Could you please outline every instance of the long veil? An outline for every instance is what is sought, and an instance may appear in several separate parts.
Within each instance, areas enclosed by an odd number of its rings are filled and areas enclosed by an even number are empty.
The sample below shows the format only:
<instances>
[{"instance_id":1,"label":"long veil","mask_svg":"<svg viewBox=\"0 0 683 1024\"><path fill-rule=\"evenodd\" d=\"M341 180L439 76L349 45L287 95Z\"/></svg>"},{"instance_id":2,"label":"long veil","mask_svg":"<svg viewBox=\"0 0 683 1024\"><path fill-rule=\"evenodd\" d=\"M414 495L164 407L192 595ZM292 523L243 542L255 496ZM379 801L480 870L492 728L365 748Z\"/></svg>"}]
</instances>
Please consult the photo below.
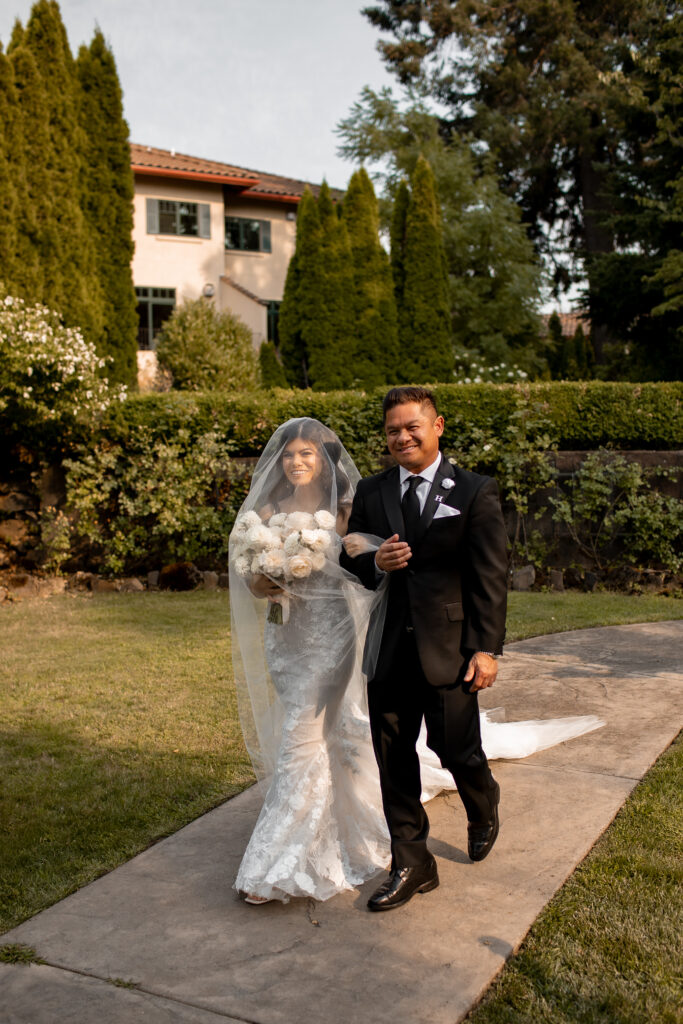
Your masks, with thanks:
<instances>
[{"instance_id":1,"label":"long veil","mask_svg":"<svg viewBox=\"0 0 683 1024\"><path fill-rule=\"evenodd\" d=\"M242 732L258 781L268 783L276 763L285 716L277 669L280 654L287 677L314 673L318 704L325 714L328 732L347 706L364 708L365 690L361 668L364 639L372 610L381 600L381 594L365 591L355 577L339 566L340 548L359 473L334 432L314 419L305 417L288 420L271 436L255 468L248 496L239 511L229 542L233 663ZM291 439L304 436L313 442L322 461L319 507L311 511L290 508L296 496L283 468L283 454ZM278 605L254 596L249 584L255 573L264 574L282 589ZM297 615L304 608L310 631L303 622L297 632Z\"/></svg>"}]
</instances>

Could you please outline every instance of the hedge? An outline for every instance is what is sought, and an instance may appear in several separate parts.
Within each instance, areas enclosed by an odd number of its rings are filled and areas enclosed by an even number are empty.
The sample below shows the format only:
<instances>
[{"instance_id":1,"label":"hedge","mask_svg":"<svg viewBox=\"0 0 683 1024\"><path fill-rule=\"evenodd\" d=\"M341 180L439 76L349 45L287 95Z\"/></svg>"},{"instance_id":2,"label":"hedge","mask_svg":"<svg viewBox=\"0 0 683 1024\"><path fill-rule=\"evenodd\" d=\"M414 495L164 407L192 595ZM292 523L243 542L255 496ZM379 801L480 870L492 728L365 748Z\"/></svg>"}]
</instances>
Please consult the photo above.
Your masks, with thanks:
<instances>
[{"instance_id":1,"label":"hedge","mask_svg":"<svg viewBox=\"0 0 683 1024\"><path fill-rule=\"evenodd\" d=\"M564 450L589 450L604 446L622 449L672 450L683 446L683 382L634 384L617 382L551 382L527 384L468 384L437 385L433 388L446 422L443 447L447 450L457 448L476 428L491 433L503 432L516 410L534 410L535 429L545 432ZM355 391L326 393L277 389L242 395L218 393L177 393L133 396L113 409L102 426L104 437L123 443L130 432L140 428L156 437L172 438L181 427L197 437L213 429L233 443L235 456L258 455L275 428L290 417L309 416L319 419L336 431L364 473L373 467L383 447L381 404L385 388L366 393Z\"/></svg>"}]
</instances>

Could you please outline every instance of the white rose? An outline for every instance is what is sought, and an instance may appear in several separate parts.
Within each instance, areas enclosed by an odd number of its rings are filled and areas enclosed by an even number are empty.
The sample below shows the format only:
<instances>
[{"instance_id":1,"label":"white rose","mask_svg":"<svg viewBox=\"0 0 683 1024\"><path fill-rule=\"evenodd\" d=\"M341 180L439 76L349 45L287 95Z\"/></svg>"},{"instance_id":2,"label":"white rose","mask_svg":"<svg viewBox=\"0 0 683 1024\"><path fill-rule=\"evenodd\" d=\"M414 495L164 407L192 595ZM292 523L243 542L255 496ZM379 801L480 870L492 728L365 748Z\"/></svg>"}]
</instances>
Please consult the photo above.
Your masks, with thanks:
<instances>
[{"instance_id":1,"label":"white rose","mask_svg":"<svg viewBox=\"0 0 683 1024\"><path fill-rule=\"evenodd\" d=\"M233 563L236 572L242 577L248 577L251 573L251 568L250 559L244 555L240 555L235 558Z\"/></svg>"},{"instance_id":2,"label":"white rose","mask_svg":"<svg viewBox=\"0 0 683 1024\"><path fill-rule=\"evenodd\" d=\"M287 518L287 513L278 513L271 516L268 523L269 527L280 527L284 526Z\"/></svg>"},{"instance_id":3,"label":"white rose","mask_svg":"<svg viewBox=\"0 0 683 1024\"><path fill-rule=\"evenodd\" d=\"M331 538L328 531L321 529L314 530L301 530L301 539L304 544L312 550L318 552L325 551L330 546Z\"/></svg>"},{"instance_id":4,"label":"white rose","mask_svg":"<svg viewBox=\"0 0 683 1024\"><path fill-rule=\"evenodd\" d=\"M284 552L288 555L293 555L298 552L300 544L300 534L297 532L291 532L284 541Z\"/></svg>"},{"instance_id":5,"label":"white rose","mask_svg":"<svg viewBox=\"0 0 683 1024\"><path fill-rule=\"evenodd\" d=\"M323 569L326 561L324 553L319 551L314 551L311 555L312 570L319 571Z\"/></svg>"},{"instance_id":6,"label":"white rose","mask_svg":"<svg viewBox=\"0 0 683 1024\"><path fill-rule=\"evenodd\" d=\"M251 561L250 570L251 574L260 574L262 570L261 565L261 560L263 555L263 551L261 553L254 555Z\"/></svg>"},{"instance_id":7,"label":"white rose","mask_svg":"<svg viewBox=\"0 0 683 1024\"><path fill-rule=\"evenodd\" d=\"M285 557L281 550L272 549L264 552L259 558L262 572L272 576L279 576L283 574L285 566Z\"/></svg>"},{"instance_id":8,"label":"white rose","mask_svg":"<svg viewBox=\"0 0 683 1024\"><path fill-rule=\"evenodd\" d=\"M310 576L313 568L312 562L310 556L299 554L292 557L286 562L286 574L290 577L296 579L301 579Z\"/></svg>"},{"instance_id":9,"label":"white rose","mask_svg":"<svg viewBox=\"0 0 683 1024\"><path fill-rule=\"evenodd\" d=\"M322 529L330 531L335 528L336 522L335 517L329 512L325 510L319 510L313 515L317 526Z\"/></svg>"},{"instance_id":10,"label":"white rose","mask_svg":"<svg viewBox=\"0 0 683 1024\"><path fill-rule=\"evenodd\" d=\"M249 511L238 517L235 523L233 532L240 534L246 533L250 528L261 524L261 520L258 514L253 511Z\"/></svg>"},{"instance_id":11,"label":"white rose","mask_svg":"<svg viewBox=\"0 0 683 1024\"><path fill-rule=\"evenodd\" d=\"M271 540L272 536L267 527L260 523L258 525L254 525L249 528L246 534L245 539L249 547L257 550L261 549L265 549L271 546Z\"/></svg>"},{"instance_id":12,"label":"white rose","mask_svg":"<svg viewBox=\"0 0 683 1024\"><path fill-rule=\"evenodd\" d=\"M286 526L291 529L299 531L303 529L309 529L315 527L315 520L312 514L300 511L296 511L287 515L286 520Z\"/></svg>"}]
</instances>

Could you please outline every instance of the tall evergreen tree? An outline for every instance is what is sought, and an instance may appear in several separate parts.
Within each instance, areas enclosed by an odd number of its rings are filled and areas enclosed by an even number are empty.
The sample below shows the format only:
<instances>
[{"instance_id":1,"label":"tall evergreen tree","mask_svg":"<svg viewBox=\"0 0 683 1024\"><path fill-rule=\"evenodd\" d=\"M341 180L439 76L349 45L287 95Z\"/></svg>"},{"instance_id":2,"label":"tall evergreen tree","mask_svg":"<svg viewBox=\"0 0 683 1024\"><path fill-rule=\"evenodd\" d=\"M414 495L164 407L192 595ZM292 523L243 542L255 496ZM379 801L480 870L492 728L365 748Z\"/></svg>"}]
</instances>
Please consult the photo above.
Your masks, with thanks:
<instances>
[{"instance_id":1,"label":"tall evergreen tree","mask_svg":"<svg viewBox=\"0 0 683 1024\"><path fill-rule=\"evenodd\" d=\"M17 129L19 116L12 64L0 47L0 123L2 127L0 134L0 283L10 291L14 289L17 258L18 218L19 214L14 162L18 144Z\"/></svg>"},{"instance_id":2,"label":"tall evergreen tree","mask_svg":"<svg viewBox=\"0 0 683 1024\"><path fill-rule=\"evenodd\" d=\"M354 278L353 296L354 300L355 346L353 361L354 376L361 386L368 388L396 380L398 375L398 343L396 307L389 258L379 242L379 218L377 202L372 184L365 170L361 168L351 176L343 206L343 218L347 228L351 248Z\"/></svg>"},{"instance_id":3,"label":"tall evergreen tree","mask_svg":"<svg viewBox=\"0 0 683 1024\"><path fill-rule=\"evenodd\" d=\"M311 351L315 348L321 327L322 320L320 251L321 247L321 227L316 201L309 189L305 189L300 203L297 218L297 231L295 252L289 266L279 318L280 351L288 381L292 385L304 388L311 386Z\"/></svg>"},{"instance_id":4,"label":"tall evergreen tree","mask_svg":"<svg viewBox=\"0 0 683 1024\"><path fill-rule=\"evenodd\" d=\"M405 256L407 213L410 202L410 190L405 178L401 178L394 199L390 235L390 254L392 274L399 326L399 339L402 349L401 332L401 323L405 286Z\"/></svg>"},{"instance_id":5,"label":"tall evergreen tree","mask_svg":"<svg viewBox=\"0 0 683 1024\"><path fill-rule=\"evenodd\" d=\"M134 182L131 168L128 127L123 117L122 96L114 58L98 28L89 47L81 46L77 62L77 72L80 85L80 120L85 139L83 186L84 208L90 232L95 243L98 273L104 306L104 328L99 346L100 355L114 359L106 368L108 378L130 385L135 383L137 372L136 351L137 316L131 264L134 248L132 239Z\"/></svg>"},{"instance_id":6,"label":"tall evergreen tree","mask_svg":"<svg viewBox=\"0 0 683 1024\"><path fill-rule=\"evenodd\" d=\"M13 52L16 56L24 44L34 57L42 83L44 100L48 116L48 136L46 150L38 153L32 140L33 154L37 162L27 166L29 188L35 195L42 182L48 179L49 208L51 223L40 228L40 267L45 279L44 302L61 313L68 324L80 326L91 341L99 342L103 328L103 306L100 282L96 267L95 248L82 207L83 192L82 163L85 142L79 125L78 81L65 30L56 0L36 0L25 30L23 45ZM34 129L29 111L24 117L24 136L30 138Z\"/></svg>"},{"instance_id":7,"label":"tall evergreen tree","mask_svg":"<svg viewBox=\"0 0 683 1024\"><path fill-rule=\"evenodd\" d=\"M318 313L318 333L310 342L310 376L314 388L327 390L348 388L352 383L354 378L353 364L354 332L352 299L353 287L353 274L350 245L345 225L339 218L328 187L324 181L317 202L321 230L320 239L319 266L320 306Z\"/></svg>"},{"instance_id":8,"label":"tall evergreen tree","mask_svg":"<svg viewBox=\"0 0 683 1024\"><path fill-rule=\"evenodd\" d=\"M13 272L13 287L16 294L30 302L42 302L50 306L55 287L53 276L57 270L50 254L58 242L51 189L49 168L46 157L49 147L49 117L43 84L33 54L22 44L10 47L10 56L18 102L19 117L16 128L16 144L10 170L17 190L18 210L15 266ZM20 38L15 28L14 38Z\"/></svg>"},{"instance_id":9,"label":"tall evergreen tree","mask_svg":"<svg viewBox=\"0 0 683 1024\"><path fill-rule=\"evenodd\" d=\"M638 191L639 170L648 164L652 141L646 117L625 118L623 105L641 106L648 93L642 82L642 69L652 68L672 33L680 37L680 4L670 0L599 0L519 0L514 4L491 0L419 0L378 0L363 11L373 24L394 37L379 44L385 60L404 86L419 80L450 111L449 125L486 143L511 194L519 201L540 249L549 253L557 287L564 287L570 278L589 277L586 299L598 361L602 361L604 345L622 329L613 315L621 274L611 257L623 244L613 216L622 178L631 194ZM557 259L561 239L567 242L563 259Z\"/></svg>"},{"instance_id":10,"label":"tall evergreen tree","mask_svg":"<svg viewBox=\"0 0 683 1024\"><path fill-rule=\"evenodd\" d=\"M453 377L454 359L450 336L448 286L442 237L441 216L437 201L433 173L425 158L420 156L411 179L411 195L406 217L404 260L404 291L399 335L405 339L400 359L402 369L407 379L415 383L421 382L451 381Z\"/></svg>"}]
</instances>

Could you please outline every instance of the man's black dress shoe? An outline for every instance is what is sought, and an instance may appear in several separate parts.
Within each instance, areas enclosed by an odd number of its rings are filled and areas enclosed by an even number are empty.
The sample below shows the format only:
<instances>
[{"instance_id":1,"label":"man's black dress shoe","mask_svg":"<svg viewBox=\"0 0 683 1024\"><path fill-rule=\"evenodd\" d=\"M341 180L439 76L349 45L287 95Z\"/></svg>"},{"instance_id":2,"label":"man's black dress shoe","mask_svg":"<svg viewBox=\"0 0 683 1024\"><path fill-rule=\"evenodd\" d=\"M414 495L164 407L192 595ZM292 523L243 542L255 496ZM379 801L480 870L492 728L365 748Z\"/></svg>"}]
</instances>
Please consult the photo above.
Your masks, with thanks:
<instances>
[{"instance_id":1,"label":"man's black dress shoe","mask_svg":"<svg viewBox=\"0 0 683 1024\"><path fill-rule=\"evenodd\" d=\"M436 863L432 856L426 863L416 866L392 869L389 877L379 888L368 901L368 908L372 911L380 911L394 909L407 903L415 893L426 893L438 887L439 881Z\"/></svg>"},{"instance_id":2,"label":"man's black dress shoe","mask_svg":"<svg viewBox=\"0 0 683 1024\"><path fill-rule=\"evenodd\" d=\"M489 854L495 842L499 832L499 823L498 806L500 798L500 787L496 783L495 802L491 819L483 824L468 823L468 855L472 861L481 861Z\"/></svg>"}]
</instances>

